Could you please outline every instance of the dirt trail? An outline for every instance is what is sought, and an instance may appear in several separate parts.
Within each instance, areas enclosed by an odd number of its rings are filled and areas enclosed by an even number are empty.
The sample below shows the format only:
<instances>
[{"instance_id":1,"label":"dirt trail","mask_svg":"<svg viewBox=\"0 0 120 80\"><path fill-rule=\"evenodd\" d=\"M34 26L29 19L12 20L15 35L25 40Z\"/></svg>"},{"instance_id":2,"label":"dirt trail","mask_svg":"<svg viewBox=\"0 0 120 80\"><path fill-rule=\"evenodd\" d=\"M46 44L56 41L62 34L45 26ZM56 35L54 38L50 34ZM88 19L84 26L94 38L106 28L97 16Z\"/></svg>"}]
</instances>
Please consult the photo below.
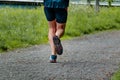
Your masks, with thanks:
<instances>
[{"instance_id":1,"label":"dirt trail","mask_svg":"<svg viewBox=\"0 0 120 80\"><path fill-rule=\"evenodd\" d=\"M21 49L13 51L8 52L4 54L0 54L0 80L110 80L111 75L117 70L118 70L120 61L120 31L106 31L108 32L103 32L95 34L87 35L82 37L78 37L71 40L62 41L62 42L64 49L64 53L62 56L58 56L58 63L52 64L53 63L49 63L50 49L49 44L35 46L24 49Z\"/></svg>"}]
</instances>

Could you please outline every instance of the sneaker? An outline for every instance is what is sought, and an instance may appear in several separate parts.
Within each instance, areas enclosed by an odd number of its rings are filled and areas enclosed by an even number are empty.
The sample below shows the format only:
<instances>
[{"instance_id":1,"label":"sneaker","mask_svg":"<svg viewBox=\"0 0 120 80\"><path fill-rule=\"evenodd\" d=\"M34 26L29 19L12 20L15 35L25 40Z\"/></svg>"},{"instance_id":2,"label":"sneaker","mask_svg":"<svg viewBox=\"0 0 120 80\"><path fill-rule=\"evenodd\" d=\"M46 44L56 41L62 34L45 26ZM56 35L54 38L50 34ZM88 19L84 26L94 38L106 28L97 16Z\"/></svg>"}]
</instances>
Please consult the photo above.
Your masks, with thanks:
<instances>
[{"instance_id":1,"label":"sneaker","mask_svg":"<svg viewBox=\"0 0 120 80\"><path fill-rule=\"evenodd\" d=\"M56 63L57 55L51 55L50 58L50 63Z\"/></svg>"},{"instance_id":2,"label":"sneaker","mask_svg":"<svg viewBox=\"0 0 120 80\"><path fill-rule=\"evenodd\" d=\"M54 35L53 40L55 47L55 49L58 55L62 55L63 51L63 48L60 40L56 35L55 37Z\"/></svg>"}]
</instances>

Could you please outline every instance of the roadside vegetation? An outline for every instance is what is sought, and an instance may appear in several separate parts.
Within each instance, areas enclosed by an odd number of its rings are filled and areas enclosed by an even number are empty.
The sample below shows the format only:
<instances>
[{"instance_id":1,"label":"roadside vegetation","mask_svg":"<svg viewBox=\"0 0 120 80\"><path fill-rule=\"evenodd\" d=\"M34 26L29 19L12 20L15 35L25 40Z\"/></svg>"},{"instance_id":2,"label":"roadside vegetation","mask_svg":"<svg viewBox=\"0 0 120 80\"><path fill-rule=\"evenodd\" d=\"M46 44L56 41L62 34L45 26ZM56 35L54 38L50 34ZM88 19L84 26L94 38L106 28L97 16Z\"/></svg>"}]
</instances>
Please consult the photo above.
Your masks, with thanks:
<instances>
[{"instance_id":1,"label":"roadside vegetation","mask_svg":"<svg viewBox=\"0 0 120 80\"><path fill-rule=\"evenodd\" d=\"M108 8L106 7L102 7L101 6L100 11L99 13L95 13L93 8L88 7L84 6L83 6L73 5L75 6L71 6L69 10L70 13L69 14L67 27L66 32L67 36L77 36L85 34L87 34L98 31L113 29L120 29L120 16L118 14L120 13L119 8L115 7Z\"/></svg>"},{"instance_id":2,"label":"roadside vegetation","mask_svg":"<svg viewBox=\"0 0 120 80\"><path fill-rule=\"evenodd\" d=\"M0 52L5 51L11 50L22 47L27 47L33 45L45 43L47 43L48 40L47 39L48 27L47 22L45 18L43 7L33 8L21 8L5 7L1 7L0 10L1 14L0 12ZM70 5L69 10L68 21L67 23L65 37L64 35L63 39L73 38L72 37L80 36L85 34L89 34L94 32L106 30L115 29L120 29L120 12L119 7L110 7L112 8L102 7L100 8L100 12L96 14L95 12L94 14L94 8L91 8L87 6L74 5Z\"/></svg>"},{"instance_id":3,"label":"roadside vegetation","mask_svg":"<svg viewBox=\"0 0 120 80\"><path fill-rule=\"evenodd\" d=\"M111 79L112 80L120 80L120 70L116 72Z\"/></svg>"}]
</instances>

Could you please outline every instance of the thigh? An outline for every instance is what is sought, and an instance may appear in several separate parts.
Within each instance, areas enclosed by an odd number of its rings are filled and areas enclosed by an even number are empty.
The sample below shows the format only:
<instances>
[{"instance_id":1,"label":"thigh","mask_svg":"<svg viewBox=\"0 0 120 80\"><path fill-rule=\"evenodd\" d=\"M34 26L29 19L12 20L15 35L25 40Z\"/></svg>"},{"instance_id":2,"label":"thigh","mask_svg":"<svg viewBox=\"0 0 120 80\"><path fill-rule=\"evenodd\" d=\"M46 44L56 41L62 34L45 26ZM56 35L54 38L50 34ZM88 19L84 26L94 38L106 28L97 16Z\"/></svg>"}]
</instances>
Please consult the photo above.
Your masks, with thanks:
<instances>
[{"instance_id":1,"label":"thigh","mask_svg":"<svg viewBox=\"0 0 120 80\"><path fill-rule=\"evenodd\" d=\"M67 17L68 13L66 8L57 8L55 9L55 13L56 21L59 23L66 23L67 19Z\"/></svg>"},{"instance_id":2,"label":"thigh","mask_svg":"<svg viewBox=\"0 0 120 80\"><path fill-rule=\"evenodd\" d=\"M49 8L45 7L44 8L45 15L48 21L52 21L55 20L55 13L53 8Z\"/></svg>"}]
</instances>

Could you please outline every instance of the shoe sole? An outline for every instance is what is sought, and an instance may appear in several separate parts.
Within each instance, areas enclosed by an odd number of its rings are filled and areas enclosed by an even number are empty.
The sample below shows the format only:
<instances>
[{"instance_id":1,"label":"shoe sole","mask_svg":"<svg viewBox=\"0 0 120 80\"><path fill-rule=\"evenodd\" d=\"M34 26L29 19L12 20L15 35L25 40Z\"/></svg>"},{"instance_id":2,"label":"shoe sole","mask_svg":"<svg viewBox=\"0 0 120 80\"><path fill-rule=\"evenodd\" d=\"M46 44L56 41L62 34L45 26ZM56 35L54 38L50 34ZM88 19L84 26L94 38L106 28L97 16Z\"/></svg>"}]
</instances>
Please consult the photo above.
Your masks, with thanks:
<instances>
[{"instance_id":1,"label":"shoe sole","mask_svg":"<svg viewBox=\"0 0 120 80\"><path fill-rule=\"evenodd\" d=\"M55 45L55 49L58 55L62 55L63 51L63 48L60 40L56 35L54 38L53 36L53 41Z\"/></svg>"},{"instance_id":2,"label":"shoe sole","mask_svg":"<svg viewBox=\"0 0 120 80\"><path fill-rule=\"evenodd\" d=\"M56 63L57 61L56 62L57 56L55 55L51 55L50 58L50 63Z\"/></svg>"},{"instance_id":3,"label":"shoe sole","mask_svg":"<svg viewBox=\"0 0 120 80\"><path fill-rule=\"evenodd\" d=\"M56 60L50 60L50 63L57 63Z\"/></svg>"}]
</instances>

